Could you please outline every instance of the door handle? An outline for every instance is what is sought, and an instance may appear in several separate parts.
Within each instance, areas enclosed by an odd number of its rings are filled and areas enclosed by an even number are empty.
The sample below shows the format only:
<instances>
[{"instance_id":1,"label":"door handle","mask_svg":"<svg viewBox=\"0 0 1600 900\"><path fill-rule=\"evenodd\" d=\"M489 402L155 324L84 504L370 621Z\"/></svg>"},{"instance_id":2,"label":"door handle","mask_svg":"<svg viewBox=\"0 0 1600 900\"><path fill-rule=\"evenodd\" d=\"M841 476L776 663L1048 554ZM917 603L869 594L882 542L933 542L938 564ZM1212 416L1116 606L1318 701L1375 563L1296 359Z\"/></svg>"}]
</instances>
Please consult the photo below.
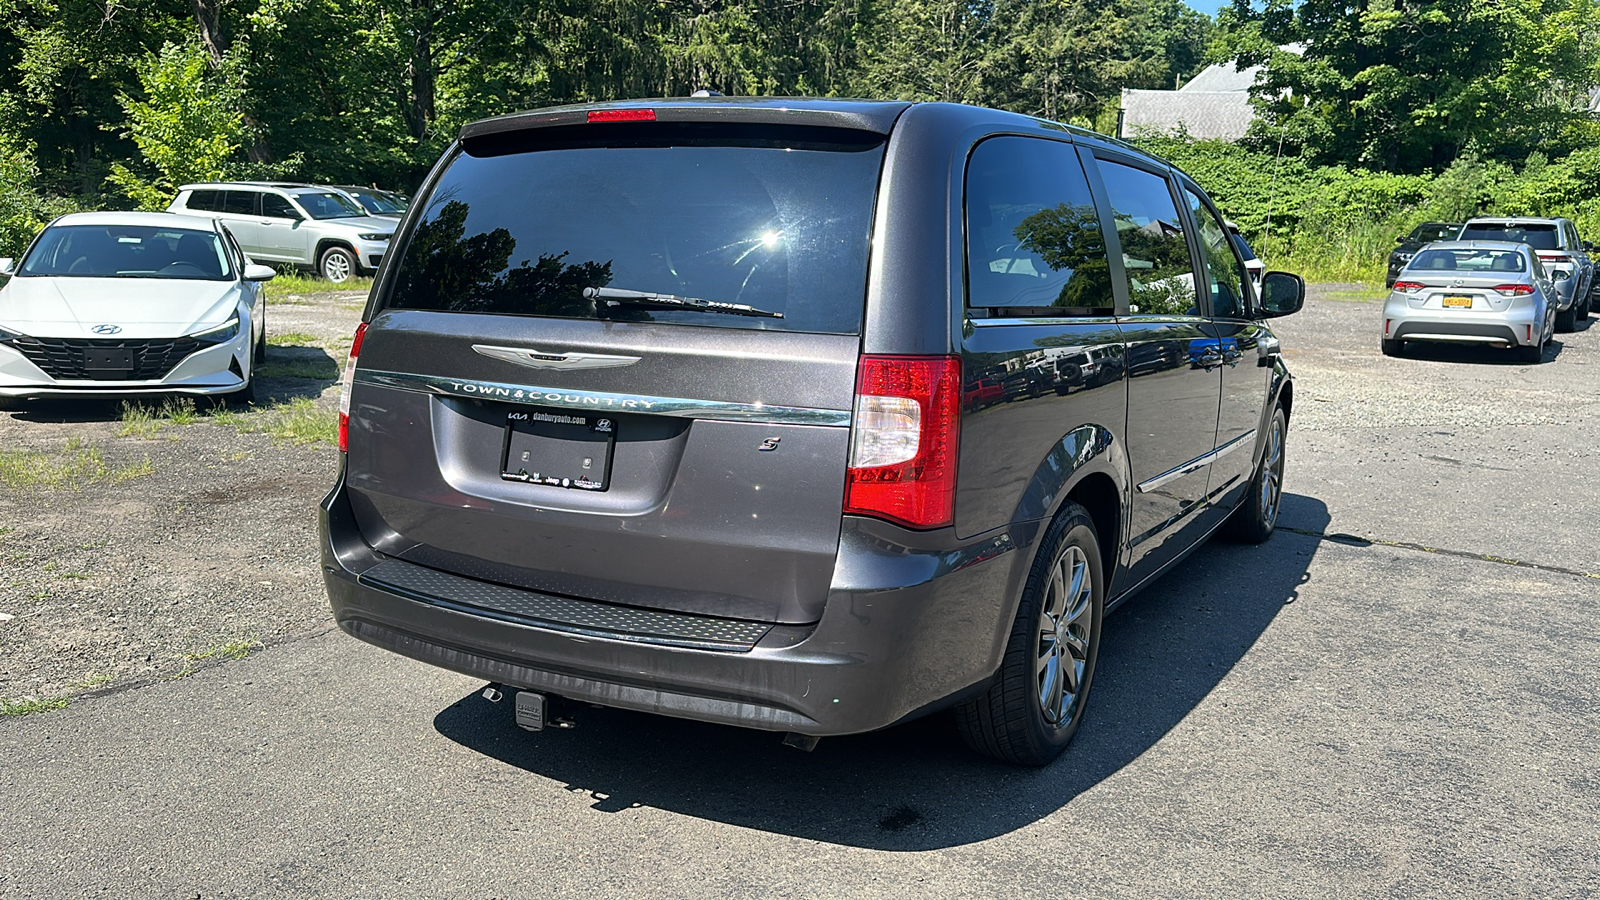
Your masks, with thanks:
<instances>
[{"instance_id":1,"label":"door handle","mask_svg":"<svg viewBox=\"0 0 1600 900\"><path fill-rule=\"evenodd\" d=\"M1271 367L1275 362L1281 347L1279 340L1274 336L1263 336L1257 345L1258 353L1258 365L1262 367Z\"/></svg>"}]
</instances>

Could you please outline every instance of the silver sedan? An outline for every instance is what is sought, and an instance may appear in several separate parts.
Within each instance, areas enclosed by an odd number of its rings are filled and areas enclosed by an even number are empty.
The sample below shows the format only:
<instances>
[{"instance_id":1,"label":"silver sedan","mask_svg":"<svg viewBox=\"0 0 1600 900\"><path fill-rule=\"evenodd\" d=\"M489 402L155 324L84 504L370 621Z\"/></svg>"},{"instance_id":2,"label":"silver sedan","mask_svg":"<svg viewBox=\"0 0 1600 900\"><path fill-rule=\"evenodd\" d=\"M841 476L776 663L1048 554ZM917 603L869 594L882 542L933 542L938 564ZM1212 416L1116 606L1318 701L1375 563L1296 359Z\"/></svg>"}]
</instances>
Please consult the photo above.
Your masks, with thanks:
<instances>
[{"instance_id":1,"label":"silver sedan","mask_svg":"<svg viewBox=\"0 0 1600 900\"><path fill-rule=\"evenodd\" d=\"M1381 344L1384 355L1399 355L1407 342L1429 342L1483 344L1513 349L1523 362L1536 363L1542 359L1544 347L1554 332L1557 307L1555 286L1534 251L1525 244L1502 241L1446 241L1427 244L1400 272L1384 305Z\"/></svg>"}]
</instances>

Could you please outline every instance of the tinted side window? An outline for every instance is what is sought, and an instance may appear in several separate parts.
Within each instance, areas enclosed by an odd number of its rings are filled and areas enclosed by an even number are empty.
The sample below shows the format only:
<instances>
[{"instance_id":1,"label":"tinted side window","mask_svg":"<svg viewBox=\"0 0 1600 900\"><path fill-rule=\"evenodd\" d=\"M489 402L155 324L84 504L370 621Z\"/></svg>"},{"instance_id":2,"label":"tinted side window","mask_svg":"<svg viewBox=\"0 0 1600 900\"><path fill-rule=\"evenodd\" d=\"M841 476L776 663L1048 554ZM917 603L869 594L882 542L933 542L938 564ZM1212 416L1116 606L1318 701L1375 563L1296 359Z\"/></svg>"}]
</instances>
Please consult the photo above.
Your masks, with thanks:
<instances>
[{"instance_id":1,"label":"tinted side window","mask_svg":"<svg viewBox=\"0 0 1600 900\"><path fill-rule=\"evenodd\" d=\"M202 211L213 211L220 210L221 206L220 202L221 192L213 190L196 190L191 192L186 204L186 209Z\"/></svg>"},{"instance_id":2,"label":"tinted side window","mask_svg":"<svg viewBox=\"0 0 1600 900\"><path fill-rule=\"evenodd\" d=\"M1099 167L1114 214L1129 290L1130 312L1142 315L1199 315L1192 265L1179 214L1165 177L1134 167L1100 159Z\"/></svg>"},{"instance_id":3,"label":"tinted side window","mask_svg":"<svg viewBox=\"0 0 1600 900\"><path fill-rule=\"evenodd\" d=\"M1185 196L1199 231L1200 244L1206 259L1206 272L1212 315L1221 318L1243 318L1248 316L1247 294L1243 285L1246 279L1244 268L1235 255L1225 227L1194 192L1186 188Z\"/></svg>"},{"instance_id":4,"label":"tinted side window","mask_svg":"<svg viewBox=\"0 0 1600 900\"><path fill-rule=\"evenodd\" d=\"M981 142L971 155L966 178L966 229L969 308L1071 307L1090 312L1110 311L1114 306L1106 248L1093 199L1074 146L1062 142L1020 137L1000 137Z\"/></svg>"},{"instance_id":5,"label":"tinted side window","mask_svg":"<svg viewBox=\"0 0 1600 900\"><path fill-rule=\"evenodd\" d=\"M294 210L289 201L279 195L271 194L262 194L261 199L261 216L297 220L301 218L300 214Z\"/></svg>"},{"instance_id":6,"label":"tinted side window","mask_svg":"<svg viewBox=\"0 0 1600 900\"><path fill-rule=\"evenodd\" d=\"M239 215L257 215L257 199L258 193L251 191L226 191L220 212Z\"/></svg>"}]
</instances>

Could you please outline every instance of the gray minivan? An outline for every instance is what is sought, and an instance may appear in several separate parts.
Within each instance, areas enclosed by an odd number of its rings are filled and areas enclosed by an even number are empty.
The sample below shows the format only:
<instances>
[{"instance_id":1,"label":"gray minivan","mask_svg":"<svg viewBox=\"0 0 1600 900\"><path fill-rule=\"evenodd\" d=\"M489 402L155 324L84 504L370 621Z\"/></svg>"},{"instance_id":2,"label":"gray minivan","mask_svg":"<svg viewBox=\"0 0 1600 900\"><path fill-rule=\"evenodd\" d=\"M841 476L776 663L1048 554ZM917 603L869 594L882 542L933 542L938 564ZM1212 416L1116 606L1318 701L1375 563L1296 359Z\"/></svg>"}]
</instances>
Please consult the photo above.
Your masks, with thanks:
<instances>
[{"instance_id":1,"label":"gray minivan","mask_svg":"<svg viewBox=\"0 0 1600 900\"><path fill-rule=\"evenodd\" d=\"M1106 613L1224 526L1246 540L1265 541L1277 517L1293 387L1267 319L1299 309L1305 286L1297 276L1268 272L1259 298L1219 214L1198 185L1170 166L1117 141L1028 116L942 103L717 98L643 101L541 110L468 124L415 197L354 337L341 393L341 475L322 505L323 566L337 624L360 640L489 681L514 696L517 722L538 730L570 700L775 731L802 746L949 708L973 748L1016 764L1046 764L1061 751L1081 723Z\"/></svg>"}]
</instances>

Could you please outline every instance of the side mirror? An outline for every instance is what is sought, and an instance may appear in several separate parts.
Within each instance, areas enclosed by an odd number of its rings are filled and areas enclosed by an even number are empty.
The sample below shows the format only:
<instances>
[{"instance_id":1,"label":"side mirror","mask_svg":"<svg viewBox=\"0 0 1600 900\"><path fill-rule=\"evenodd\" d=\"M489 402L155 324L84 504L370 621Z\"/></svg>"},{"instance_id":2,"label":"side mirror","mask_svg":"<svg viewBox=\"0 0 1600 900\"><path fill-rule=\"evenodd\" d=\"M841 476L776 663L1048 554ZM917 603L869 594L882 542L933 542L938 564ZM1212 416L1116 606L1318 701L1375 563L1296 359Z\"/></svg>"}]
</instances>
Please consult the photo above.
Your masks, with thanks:
<instances>
[{"instance_id":1,"label":"side mirror","mask_svg":"<svg viewBox=\"0 0 1600 900\"><path fill-rule=\"evenodd\" d=\"M0 258L0 275L10 275L14 274L14 262L13 258Z\"/></svg>"},{"instance_id":2,"label":"side mirror","mask_svg":"<svg viewBox=\"0 0 1600 900\"><path fill-rule=\"evenodd\" d=\"M1264 319L1289 315L1302 309L1305 297L1305 282L1300 276L1284 272L1270 271L1263 276L1261 295L1261 314Z\"/></svg>"},{"instance_id":3,"label":"side mirror","mask_svg":"<svg viewBox=\"0 0 1600 900\"><path fill-rule=\"evenodd\" d=\"M1595 248L1591 242L1587 241L1582 241L1581 243L1582 249L1586 252L1593 252Z\"/></svg>"},{"instance_id":4,"label":"side mirror","mask_svg":"<svg viewBox=\"0 0 1600 900\"><path fill-rule=\"evenodd\" d=\"M244 266L244 281L263 282L273 279L277 273L272 267L251 263Z\"/></svg>"},{"instance_id":5,"label":"side mirror","mask_svg":"<svg viewBox=\"0 0 1600 900\"><path fill-rule=\"evenodd\" d=\"M1395 244L1403 243L1407 239L1407 235L1400 235L1395 238Z\"/></svg>"}]
</instances>

